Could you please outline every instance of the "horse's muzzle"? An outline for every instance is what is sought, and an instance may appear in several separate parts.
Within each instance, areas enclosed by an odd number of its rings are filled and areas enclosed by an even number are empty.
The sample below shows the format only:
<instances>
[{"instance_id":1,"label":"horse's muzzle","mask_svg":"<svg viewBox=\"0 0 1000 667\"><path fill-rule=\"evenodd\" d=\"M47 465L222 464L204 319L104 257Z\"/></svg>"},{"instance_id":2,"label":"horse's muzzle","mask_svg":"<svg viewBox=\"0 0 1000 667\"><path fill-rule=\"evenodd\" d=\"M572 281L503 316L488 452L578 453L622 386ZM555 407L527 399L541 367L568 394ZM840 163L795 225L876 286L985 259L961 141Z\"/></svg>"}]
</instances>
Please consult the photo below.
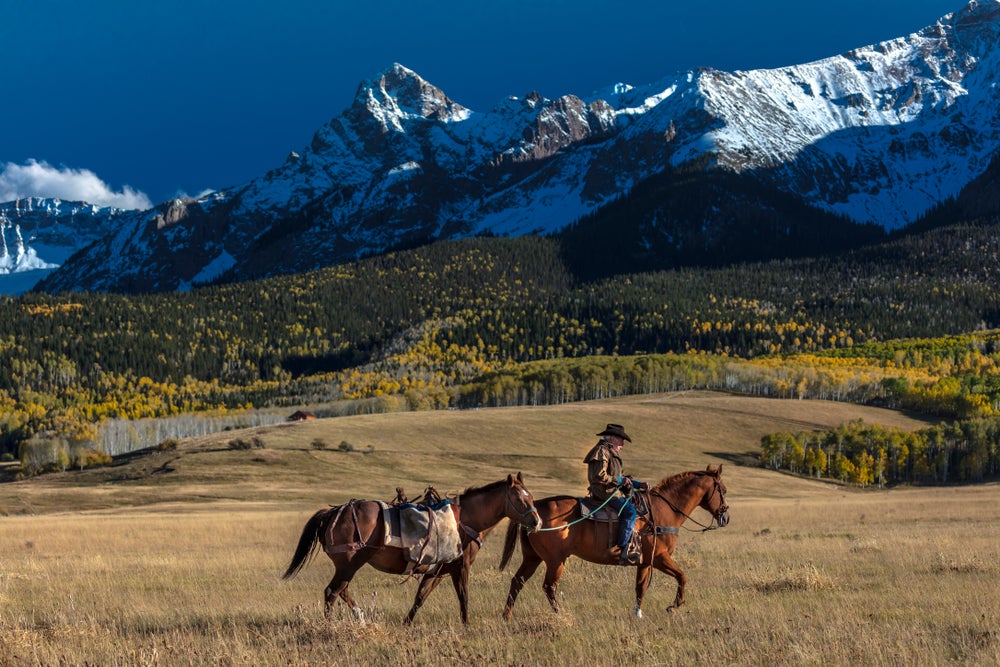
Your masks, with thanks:
<instances>
[{"instance_id":1,"label":"horse's muzzle","mask_svg":"<svg viewBox=\"0 0 1000 667\"><path fill-rule=\"evenodd\" d=\"M729 515L727 511L721 513L718 517L717 521L720 528L727 526L730 520Z\"/></svg>"}]
</instances>

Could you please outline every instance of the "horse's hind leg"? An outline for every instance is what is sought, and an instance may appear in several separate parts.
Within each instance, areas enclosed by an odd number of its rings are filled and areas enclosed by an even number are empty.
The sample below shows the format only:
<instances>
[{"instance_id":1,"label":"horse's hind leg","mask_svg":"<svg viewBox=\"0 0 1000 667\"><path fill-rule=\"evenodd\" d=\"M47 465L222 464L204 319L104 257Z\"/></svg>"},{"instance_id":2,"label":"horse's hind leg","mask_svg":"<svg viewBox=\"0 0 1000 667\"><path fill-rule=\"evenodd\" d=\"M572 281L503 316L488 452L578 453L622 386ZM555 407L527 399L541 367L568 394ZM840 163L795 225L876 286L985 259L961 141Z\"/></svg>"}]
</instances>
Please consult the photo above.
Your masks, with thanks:
<instances>
[{"instance_id":1,"label":"horse's hind leg","mask_svg":"<svg viewBox=\"0 0 1000 667\"><path fill-rule=\"evenodd\" d=\"M508 620L511 616L514 605L519 594L525 584L531 577L541 563L541 558L532 550L522 549L523 558L522 563L514 575L511 580L508 596L503 615L504 620Z\"/></svg>"},{"instance_id":2,"label":"horse's hind leg","mask_svg":"<svg viewBox=\"0 0 1000 667\"><path fill-rule=\"evenodd\" d=\"M337 571L326 588L324 594L324 616L329 620L332 616L332 610L336 603L337 596L339 597L346 603L357 620L364 621L364 616L363 611L355 602L350 595L348 590L350 582L353 577L354 571L346 576Z\"/></svg>"}]
</instances>

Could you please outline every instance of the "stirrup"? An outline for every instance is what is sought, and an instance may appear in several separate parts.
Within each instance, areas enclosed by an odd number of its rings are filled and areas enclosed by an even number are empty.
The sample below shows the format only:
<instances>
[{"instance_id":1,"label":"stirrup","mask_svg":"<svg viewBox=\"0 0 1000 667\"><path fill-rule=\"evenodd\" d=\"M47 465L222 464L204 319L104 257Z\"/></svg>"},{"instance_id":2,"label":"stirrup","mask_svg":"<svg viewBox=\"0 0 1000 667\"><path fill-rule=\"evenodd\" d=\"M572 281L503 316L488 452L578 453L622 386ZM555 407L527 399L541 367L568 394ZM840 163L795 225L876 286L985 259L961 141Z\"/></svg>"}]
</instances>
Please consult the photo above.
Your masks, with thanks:
<instances>
[{"instance_id":1,"label":"stirrup","mask_svg":"<svg viewBox=\"0 0 1000 667\"><path fill-rule=\"evenodd\" d=\"M621 554L619 557L619 565L625 566L634 565L638 565L641 559L640 554L635 551L631 551L627 548L622 550Z\"/></svg>"}]
</instances>

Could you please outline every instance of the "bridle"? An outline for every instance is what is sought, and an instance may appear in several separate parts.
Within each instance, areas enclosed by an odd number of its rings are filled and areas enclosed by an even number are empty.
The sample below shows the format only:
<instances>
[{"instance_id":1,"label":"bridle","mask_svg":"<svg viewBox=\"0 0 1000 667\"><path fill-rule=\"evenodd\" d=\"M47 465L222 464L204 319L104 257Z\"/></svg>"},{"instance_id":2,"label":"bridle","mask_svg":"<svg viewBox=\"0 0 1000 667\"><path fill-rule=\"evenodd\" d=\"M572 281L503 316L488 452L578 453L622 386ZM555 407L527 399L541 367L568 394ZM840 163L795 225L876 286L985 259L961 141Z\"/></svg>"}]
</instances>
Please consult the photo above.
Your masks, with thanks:
<instances>
[{"instance_id":1,"label":"bridle","mask_svg":"<svg viewBox=\"0 0 1000 667\"><path fill-rule=\"evenodd\" d=\"M717 492L720 498L720 504L712 514L713 516L713 520L719 525L716 527L723 527L727 524L722 523L722 518L728 513L729 507L725 500L725 496L722 490L722 485L721 481L718 477L714 477L714 488L711 496L708 499L709 504Z\"/></svg>"},{"instance_id":2,"label":"bridle","mask_svg":"<svg viewBox=\"0 0 1000 667\"><path fill-rule=\"evenodd\" d=\"M511 486L507 486L505 490L505 504L504 513L509 516L513 515L517 517L517 522L530 532L536 530L535 526L541 525L541 520L534 505L529 506L526 510L520 511L511 499ZM481 548L483 541L483 534L465 524L459 519L459 526L466 534L469 539L474 542ZM538 523L529 524L525 518L533 512ZM461 506L461 496L458 496L456 506ZM508 514L508 508L512 511ZM524 488L522 484L520 488Z\"/></svg>"},{"instance_id":3,"label":"bridle","mask_svg":"<svg viewBox=\"0 0 1000 667\"><path fill-rule=\"evenodd\" d=\"M510 514L517 516L517 522L530 532L535 530L537 526L541 525L541 521L536 508L533 504L522 511L521 512L511 499L511 486L507 486L505 493L505 514L508 507L511 511ZM533 513L536 520L530 525L525 518Z\"/></svg>"},{"instance_id":4,"label":"bridle","mask_svg":"<svg viewBox=\"0 0 1000 667\"><path fill-rule=\"evenodd\" d=\"M720 497L720 504L712 514L712 521L707 525L702 523L679 508L669 499L657 491L650 492L664 501L673 511L700 526L703 530L694 532L703 532L719 528L724 527L723 518L730 508L726 504L721 481L718 477L713 477L714 487L706 502L709 503L714 497L717 492Z\"/></svg>"}]
</instances>

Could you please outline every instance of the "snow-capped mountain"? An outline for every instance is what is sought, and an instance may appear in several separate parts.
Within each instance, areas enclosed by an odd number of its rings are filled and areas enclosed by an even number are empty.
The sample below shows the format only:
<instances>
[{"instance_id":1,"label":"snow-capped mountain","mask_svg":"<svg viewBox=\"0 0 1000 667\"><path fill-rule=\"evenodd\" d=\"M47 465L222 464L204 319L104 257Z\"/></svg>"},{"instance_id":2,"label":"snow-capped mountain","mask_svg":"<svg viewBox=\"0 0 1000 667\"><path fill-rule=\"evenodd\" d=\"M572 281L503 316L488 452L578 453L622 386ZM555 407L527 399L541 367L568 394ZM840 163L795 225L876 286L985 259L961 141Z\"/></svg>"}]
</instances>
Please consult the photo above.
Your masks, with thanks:
<instances>
[{"instance_id":1,"label":"snow-capped mountain","mask_svg":"<svg viewBox=\"0 0 1000 667\"><path fill-rule=\"evenodd\" d=\"M30 289L33 285L56 269L76 251L105 236L113 229L117 221L126 211L117 208L96 206L80 202L70 202L53 199L31 197L0 204L0 294L17 294Z\"/></svg>"},{"instance_id":2,"label":"snow-capped mountain","mask_svg":"<svg viewBox=\"0 0 1000 667\"><path fill-rule=\"evenodd\" d=\"M148 291L182 289L217 278L244 279L307 270L433 240L481 234L514 235L557 231L622 195L644 180L671 170L723 170L774 187L820 209L893 230L909 224L930 208L954 195L985 170L1000 146L1000 0L976 0L917 33L807 64L767 70L725 72L703 68L640 87L618 84L593 96L547 99L535 93L506 99L484 113L469 110L407 68L397 64L360 86L352 106L317 131L309 146L291 153L283 164L247 184L197 200L174 200L145 211L115 216L115 231L98 239L38 285L43 290Z\"/></svg>"}]
</instances>

